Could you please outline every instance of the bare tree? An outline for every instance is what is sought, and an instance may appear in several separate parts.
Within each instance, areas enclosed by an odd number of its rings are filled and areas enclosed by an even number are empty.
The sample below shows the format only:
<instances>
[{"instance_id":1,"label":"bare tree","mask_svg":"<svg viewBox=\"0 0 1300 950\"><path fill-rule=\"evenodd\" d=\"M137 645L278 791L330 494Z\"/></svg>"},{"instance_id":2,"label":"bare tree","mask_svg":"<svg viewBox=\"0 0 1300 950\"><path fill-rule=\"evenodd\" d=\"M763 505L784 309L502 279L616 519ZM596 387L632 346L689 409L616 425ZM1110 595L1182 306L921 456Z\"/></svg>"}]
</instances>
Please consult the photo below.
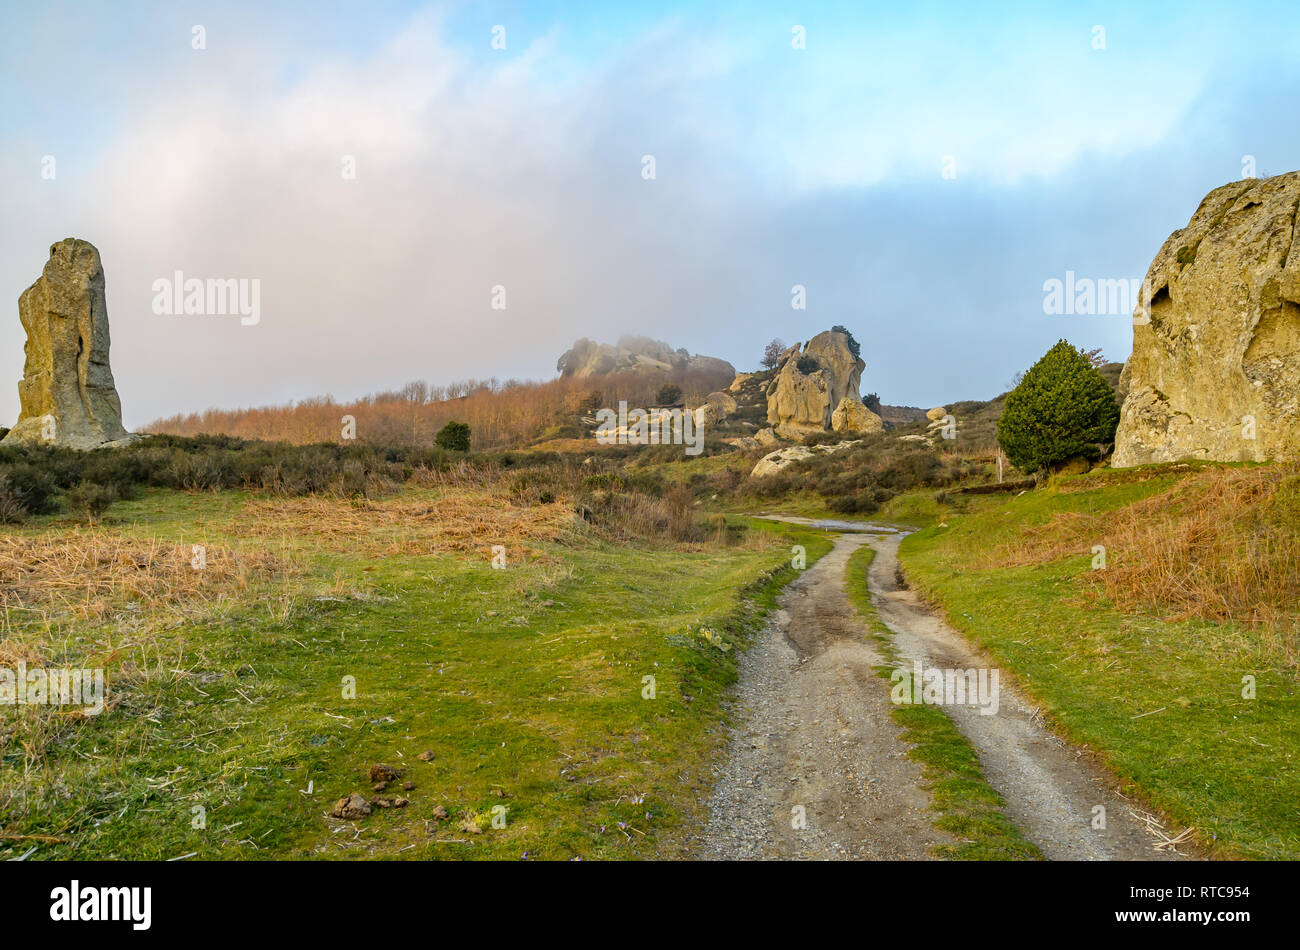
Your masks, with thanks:
<instances>
[{"instance_id":1,"label":"bare tree","mask_svg":"<svg viewBox=\"0 0 1300 950\"><path fill-rule=\"evenodd\" d=\"M1092 367L1097 368L1104 366L1108 362L1102 353L1102 348L1096 348L1089 350L1081 350L1081 351Z\"/></svg>"},{"instance_id":2,"label":"bare tree","mask_svg":"<svg viewBox=\"0 0 1300 950\"><path fill-rule=\"evenodd\" d=\"M778 338L774 338L765 347L761 364L764 368L769 369L775 368L779 360L781 354L786 348L786 344Z\"/></svg>"}]
</instances>

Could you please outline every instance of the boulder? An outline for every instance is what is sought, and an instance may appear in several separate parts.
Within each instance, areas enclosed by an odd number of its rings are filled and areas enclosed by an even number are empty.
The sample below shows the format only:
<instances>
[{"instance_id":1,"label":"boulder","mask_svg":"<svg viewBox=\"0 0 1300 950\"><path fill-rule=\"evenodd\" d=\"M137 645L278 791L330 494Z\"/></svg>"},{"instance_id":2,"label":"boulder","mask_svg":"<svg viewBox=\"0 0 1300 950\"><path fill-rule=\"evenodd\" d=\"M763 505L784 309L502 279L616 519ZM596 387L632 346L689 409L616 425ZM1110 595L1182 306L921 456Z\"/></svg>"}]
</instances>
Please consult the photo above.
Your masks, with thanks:
<instances>
[{"instance_id":1,"label":"boulder","mask_svg":"<svg viewBox=\"0 0 1300 950\"><path fill-rule=\"evenodd\" d=\"M830 444L821 443L812 447L815 452L823 454L833 454L861 444L861 439L854 440L842 441L838 443Z\"/></svg>"},{"instance_id":2,"label":"boulder","mask_svg":"<svg viewBox=\"0 0 1300 950\"><path fill-rule=\"evenodd\" d=\"M767 420L781 436L794 439L831 429L833 412L846 397L861 402L858 386L865 363L852 352L847 334L831 330L817 335L801 349L797 344L780 355L775 376L767 392Z\"/></svg>"},{"instance_id":3,"label":"boulder","mask_svg":"<svg viewBox=\"0 0 1300 950\"><path fill-rule=\"evenodd\" d=\"M754 435L755 440L762 446L767 447L778 445L781 440L772 428L767 428L759 429Z\"/></svg>"},{"instance_id":4,"label":"boulder","mask_svg":"<svg viewBox=\"0 0 1300 950\"><path fill-rule=\"evenodd\" d=\"M1151 264L1134 313L1133 350L1120 379L1121 412L1111 464L1119 467L1192 458L1228 461L1300 458L1300 246L1296 246L1297 208L1300 203L1300 171L1265 179L1234 181L1207 194L1186 227L1170 235Z\"/></svg>"},{"instance_id":5,"label":"boulder","mask_svg":"<svg viewBox=\"0 0 1300 950\"><path fill-rule=\"evenodd\" d=\"M712 392L705 397L705 403L693 411L696 426L712 425L722 421L729 415L735 412L737 408L737 402L732 396L724 392Z\"/></svg>"},{"instance_id":6,"label":"boulder","mask_svg":"<svg viewBox=\"0 0 1300 950\"><path fill-rule=\"evenodd\" d=\"M787 447L770 453L759 460L751 472L751 477L760 477L773 474L780 471L794 462L814 457L815 453L810 448L801 445Z\"/></svg>"},{"instance_id":7,"label":"boulder","mask_svg":"<svg viewBox=\"0 0 1300 950\"><path fill-rule=\"evenodd\" d=\"M947 414L947 409L943 407L936 407L929 409L926 413L926 418L932 422L941 421Z\"/></svg>"},{"instance_id":8,"label":"boulder","mask_svg":"<svg viewBox=\"0 0 1300 950\"><path fill-rule=\"evenodd\" d=\"M868 408L859 400L846 396L832 413L831 426L835 432L871 433L883 431L883 422L881 417Z\"/></svg>"},{"instance_id":9,"label":"boulder","mask_svg":"<svg viewBox=\"0 0 1300 950\"><path fill-rule=\"evenodd\" d=\"M726 415L715 405L707 402L696 408L693 412L694 423L697 428L701 428L706 426L710 426L722 420Z\"/></svg>"},{"instance_id":10,"label":"boulder","mask_svg":"<svg viewBox=\"0 0 1300 950\"><path fill-rule=\"evenodd\" d=\"M850 440L832 444L819 444L810 448L802 445L786 447L772 452L760 459L751 472L751 476L758 477L772 474L781 470L794 462L813 457L820 454L834 454L860 444L862 440Z\"/></svg>"},{"instance_id":11,"label":"boulder","mask_svg":"<svg viewBox=\"0 0 1300 950\"><path fill-rule=\"evenodd\" d=\"M125 444L134 439L122 426L120 401L109 363L110 343L103 270L98 250L88 242L70 237L53 245L41 277L19 296L19 316L26 335L24 375L19 384L20 416L3 440L5 444L49 444L83 450Z\"/></svg>"}]
</instances>

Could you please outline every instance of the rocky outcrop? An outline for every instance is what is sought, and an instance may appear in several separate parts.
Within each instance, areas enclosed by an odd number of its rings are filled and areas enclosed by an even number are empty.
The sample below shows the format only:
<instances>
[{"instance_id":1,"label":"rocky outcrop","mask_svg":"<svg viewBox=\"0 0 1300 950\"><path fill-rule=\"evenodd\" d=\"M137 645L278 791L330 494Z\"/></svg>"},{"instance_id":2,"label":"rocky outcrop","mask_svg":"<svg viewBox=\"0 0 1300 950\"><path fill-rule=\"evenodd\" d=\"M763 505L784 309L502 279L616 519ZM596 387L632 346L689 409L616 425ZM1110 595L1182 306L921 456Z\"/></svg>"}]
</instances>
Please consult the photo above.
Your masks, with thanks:
<instances>
[{"instance_id":1,"label":"rocky outcrop","mask_svg":"<svg viewBox=\"0 0 1300 950\"><path fill-rule=\"evenodd\" d=\"M1300 457L1300 244L1296 243L1297 209L1300 204L1300 171L1267 179L1234 182L1209 192L1185 228L1172 234L1161 248L1147 274L1135 313L1133 352L1124 369L1118 388L1123 401L1111 465L1124 466L1191 458L1229 461L1283 459Z\"/></svg>"},{"instance_id":2,"label":"rocky outcrop","mask_svg":"<svg viewBox=\"0 0 1300 950\"><path fill-rule=\"evenodd\" d=\"M624 370L651 370L664 372L683 370L705 373L722 381L735 377L734 367L726 361L711 357L691 354L683 349L674 350L667 343L644 337L624 336L614 345L598 343L585 338L577 340L572 348L564 353L557 362L557 371L564 377L581 378Z\"/></svg>"},{"instance_id":3,"label":"rocky outcrop","mask_svg":"<svg viewBox=\"0 0 1300 950\"><path fill-rule=\"evenodd\" d=\"M832 414L831 427L835 432L871 433L883 431L883 421L880 416L868 408L860 401L850 396L846 396Z\"/></svg>"},{"instance_id":4,"label":"rocky outcrop","mask_svg":"<svg viewBox=\"0 0 1300 950\"><path fill-rule=\"evenodd\" d=\"M862 440L850 440L831 445L821 444L811 447L799 445L779 449L766 455L757 462L751 473L751 477L760 477L776 473L795 462L815 457L820 454L834 454L860 444Z\"/></svg>"},{"instance_id":5,"label":"rocky outcrop","mask_svg":"<svg viewBox=\"0 0 1300 950\"><path fill-rule=\"evenodd\" d=\"M767 392L767 420L782 437L795 439L831 428L835 410L846 397L861 403L858 384L866 364L853 353L847 333L831 330L817 335L802 348L796 344L780 355L775 376Z\"/></svg>"},{"instance_id":6,"label":"rocky outcrop","mask_svg":"<svg viewBox=\"0 0 1300 950\"><path fill-rule=\"evenodd\" d=\"M23 379L19 382L20 418L3 440L5 444L50 444L83 450L125 443L132 439L122 425L120 401L109 363L110 342L103 270L98 250L88 242L70 237L53 245L41 277L19 296L19 316L27 336Z\"/></svg>"}]
</instances>

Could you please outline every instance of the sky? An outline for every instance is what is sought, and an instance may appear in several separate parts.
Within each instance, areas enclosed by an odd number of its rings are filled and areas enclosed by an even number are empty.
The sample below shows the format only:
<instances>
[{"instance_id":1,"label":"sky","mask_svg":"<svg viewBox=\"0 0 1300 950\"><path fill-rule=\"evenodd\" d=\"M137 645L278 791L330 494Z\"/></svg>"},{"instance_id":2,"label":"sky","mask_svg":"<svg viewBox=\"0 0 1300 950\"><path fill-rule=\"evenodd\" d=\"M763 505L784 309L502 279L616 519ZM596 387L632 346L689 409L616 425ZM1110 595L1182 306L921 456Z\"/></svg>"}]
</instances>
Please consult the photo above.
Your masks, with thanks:
<instances>
[{"instance_id":1,"label":"sky","mask_svg":"<svg viewBox=\"0 0 1300 950\"><path fill-rule=\"evenodd\" d=\"M1140 279L1168 234L1185 225L1206 191L1245 176L1299 169L1300 4L1108 3L243 3L0 3L0 426L16 420L24 341L16 299L40 275L51 243L73 235L96 244L104 261L114 371L128 429L180 412L286 403L327 393L342 400L420 380L553 378L556 358L577 339L646 335L754 370L768 339L798 342L838 323L853 330L867 365L861 387L889 404L927 406L996 395L1060 338L1123 361L1132 347L1129 313L1045 314L1046 281ZM230 314L158 314L155 281L185 278L258 281L260 307L255 325ZM804 287L805 309L792 308L794 286Z\"/></svg>"}]
</instances>

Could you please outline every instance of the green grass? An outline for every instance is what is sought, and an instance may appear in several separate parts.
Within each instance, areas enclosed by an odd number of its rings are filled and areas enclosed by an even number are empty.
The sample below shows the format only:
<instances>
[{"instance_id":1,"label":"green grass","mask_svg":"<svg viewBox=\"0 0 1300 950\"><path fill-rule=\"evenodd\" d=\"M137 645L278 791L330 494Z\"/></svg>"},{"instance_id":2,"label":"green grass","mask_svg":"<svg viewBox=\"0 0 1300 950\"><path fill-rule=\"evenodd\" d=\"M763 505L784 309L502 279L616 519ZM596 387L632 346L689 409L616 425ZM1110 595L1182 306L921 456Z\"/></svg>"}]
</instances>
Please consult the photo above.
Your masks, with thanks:
<instances>
[{"instance_id":1,"label":"green grass","mask_svg":"<svg viewBox=\"0 0 1300 950\"><path fill-rule=\"evenodd\" d=\"M684 854L687 831L704 816L712 759L726 743L722 699L736 675L736 658L794 572L788 565L790 544L804 544L811 562L831 547L822 535L763 522L736 522L733 533L774 542L685 547L608 544L583 535L565 542L530 543L529 554L496 571L475 551L398 556L378 554L401 526L378 524L349 551L319 547L305 534L252 539L240 532L247 495L153 492L113 508L108 531L132 537L267 547L296 557L300 574L256 583L231 601L189 611L123 603L102 623L61 619L12 625L10 641L35 640L61 664L107 666L113 709L81 722L34 708L0 707L0 856L11 857L38 846L34 858L323 858L356 857L539 859L663 857ZM415 790L388 789L412 803L350 823L325 817L334 801L353 792L373 795L365 773L376 762L402 767ZM655 699L642 698L646 676L655 676ZM355 677L355 698L343 697L346 677ZM48 519L28 532L61 530ZM451 820L433 820L438 805Z\"/></svg>"},{"instance_id":2,"label":"green grass","mask_svg":"<svg viewBox=\"0 0 1300 950\"><path fill-rule=\"evenodd\" d=\"M937 846L936 856L960 860L1029 860L1042 858L1038 850L1002 812L1006 802L985 780L975 749L940 707L924 705L895 705L890 714L903 728L903 739L912 746L909 756L922 764L925 783L931 793L935 827L951 834L958 843ZM891 633L879 618L867 589L867 574L876 552L865 545L851 555L845 569L849 598L864 619L886 657L887 664L877 671L886 680L901 664L892 644Z\"/></svg>"},{"instance_id":3,"label":"green grass","mask_svg":"<svg viewBox=\"0 0 1300 950\"><path fill-rule=\"evenodd\" d=\"M1300 858L1300 699L1295 675L1257 630L1243 625L1125 613L1082 596L1081 576L1092 567L1089 549L1053 562L1016 566L987 566L989 552L1016 540L1025 527L1045 524L1057 512L1109 512L1170 487L1182 474L1153 470L1067 484L1087 489L1062 493L1052 486L1017 497L969 496L945 516L947 527L929 526L904 540L899 554L910 584L944 609L949 621L1010 671L1071 740L1094 749L1131 791L1140 793L1181 827L1194 825L1198 839L1217 857ZM1256 677L1256 699L1243 698L1243 676Z\"/></svg>"}]
</instances>

